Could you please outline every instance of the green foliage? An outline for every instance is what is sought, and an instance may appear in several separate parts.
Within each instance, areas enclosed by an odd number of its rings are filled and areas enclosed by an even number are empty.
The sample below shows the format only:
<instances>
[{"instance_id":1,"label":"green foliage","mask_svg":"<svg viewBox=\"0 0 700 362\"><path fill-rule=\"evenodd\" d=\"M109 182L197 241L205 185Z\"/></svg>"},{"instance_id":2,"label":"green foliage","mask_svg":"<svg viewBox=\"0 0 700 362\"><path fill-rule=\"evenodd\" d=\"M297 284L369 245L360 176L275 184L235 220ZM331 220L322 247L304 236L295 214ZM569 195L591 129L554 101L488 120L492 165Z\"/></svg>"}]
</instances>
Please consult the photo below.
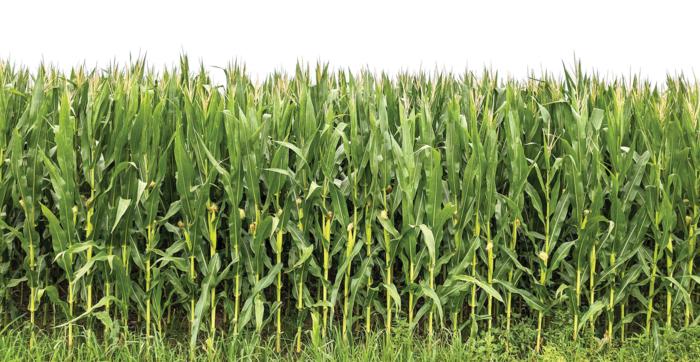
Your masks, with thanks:
<instances>
[{"instance_id":1,"label":"green foliage","mask_svg":"<svg viewBox=\"0 0 700 362\"><path fill-rule=\"evenodd\" d=\"M141 333L153 349L169 337L186 339L189 355L241 353L274 343L275 355L288 350L315 359L326 359L303 346L332 345L339 359L375 359L388 353L402 356L406 348L439 360L476 353L486 359L525 358L533 348L545 359L567 358L564 346L586 349L590 341L621 346L631 339L651 342L677 331L688 334L699 322L700 294L696 244L700 197L700 89L680 76L659 87L638 79L606 81L575 68L561 79L502 80L494 74L400 74L395 77L298 66L294 75L276 73L254 83L240 64L224 68L225 84L214 84L202 66L194 72L185 56L177 67L156 72L138 60L128 67L62 72L42 66L34 72L2 62L0 71L0 318L29 322L31 347L41 331L65 331L67 349L99 339L109 342ZM355 352L350 346L365 340L365 348Z\"/></svg>"},{"instance_id":2,"label":"green foliage","mask_svg":"<svg viewBox=\"0 0 700 362\"><path fill-rule=\"evenodd\" d=\"M687 343L700 338L700 328L694 327L681 331L660 332L651 337L641 336L628 339L624 344L611 343L582 334L576 342L571 340L571 324L563 324L555 317L551 325L557 326L544 333L547 343L539 355L533 354L531 343L537 332L533 327L522 323L514 323L510 333L494 328L491 333L484 333L464 342L450 343L440 342L451 340L450 336L441 334L439 340L431 342L424 339L415 339L407 325L399 323L394 327L394 337L391 344L387 346L381 334L373 333L363 341L343 343L341 334L333 334L314 348L306 348L300 355L289 350L275 351L273 340L266 340L254 335L237 338L227 337L217 339L210 352L203 348L196 350L193 361L268 360L293 361L459 361L463 360L478 361L631 361L694 361L700 356L700 347L695 343ZM28 331L9 328L0 333L0 361L55 360L89 361L98 360L127 361L187 361L189 357L187 343L177 339L165 339L158 336L148 343L142 336L130 334L115 342L104 343L95 338L84 338L84 342L70 349L60 335L39 333L32 349L27 346Z\"/></svg>"}]
</instances>

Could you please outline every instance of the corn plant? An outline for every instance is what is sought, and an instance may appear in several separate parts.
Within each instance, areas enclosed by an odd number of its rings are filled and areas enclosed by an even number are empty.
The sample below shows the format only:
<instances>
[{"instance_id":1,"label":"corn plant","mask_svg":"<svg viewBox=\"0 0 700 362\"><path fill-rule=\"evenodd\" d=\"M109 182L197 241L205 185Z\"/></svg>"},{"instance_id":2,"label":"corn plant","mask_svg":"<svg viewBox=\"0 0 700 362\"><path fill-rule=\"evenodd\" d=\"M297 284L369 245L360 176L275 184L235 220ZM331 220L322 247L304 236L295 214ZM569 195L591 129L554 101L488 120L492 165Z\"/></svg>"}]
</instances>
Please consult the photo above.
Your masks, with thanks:
<instances>
[{"instance_id":1,"label":"corn plant","mask_svg":"<svg viewBox=\"0 0 700 362\"><path fill-rule=\"evenodd\" d=\"M376 116L374 110L370 110L370 154L376 155L370 158L369 163L371 178L368 194L370 204L368 208L372 210L366 216L367 229L366 234L371 233L373 225L377 222L381 227L381 242L384 252L384 267L383 274L385 294L385 330L387 343L391 341L392 316L395 303L400 311L401 299L396 288L393 284L392 278L394 261L396 257L397 246L396 239L399 233L393 225L392 216L395 210L389 199L393 190L391 185L393 177L392 169L391 146L386 99L380 91L377 96L379 100L372 104L376 109ZM368 237L368 252L371 256L371 238Z\"/></svg>"},{"instance_id":2,"label":"corn plant","mask_svg":"<svg viewBox=\"0 0 700 362\"><path fill-rule=\"evenodd\" d=\"M689 91L690 85L682 84L679 88L681 94L689 99L680 106L683 115L679 117L678 140L682 142L683 147L679 149L679 157L677 161L677 172L681 180L683 192L683 203L678 205L680 215L685 215L683 229L684 240L680 252L680 258L683 262L681 283L687 294L688 298L684 298L684 327L688 327L694 316L693 303L691 299L695 285L699 280L694 274L694 267L697 250L698 209L697 204L699 188L698 181L698 176L695 165L700 161L698 151L700 150L697 145L697 134L693 131L698 114L700 104L696 95Z\"/></svg>"},{"instance_id":3,"label":"corn plant","mask_svg":"<svg viewBox=\"0 0 700 362\"><path fill-rule=\"evenodd\" d=\"M334 213L333 199L331 199L331 188L335 188L334 183L338 173L337 160L337 149L342 136L345 124L341 123L336 127L335 122L336 114L333 104L327 104L324 110L324 122L319 131L318 142L318 147L327 150L317 156L318 168L320 173L317 177L321 183L319 195L315 212L320 220L321 228L320 248L322 252L321 261L322 270L321 285L322 325L321 334L324 339L329 327L329 290L331 286L330 273L333 231Z\"/></svg>"},{"instance_id":4,"label":"corn plant","mask_svg":"<svg viewBox=\"0 0 700 362\"><path fill-rule=\"evenodd\" d=\"M572 186L571 193L573 219L575 219L575 233L578 239L573 248L575 272L570 278L573 287L568 289L572 304L573 322L573 340L577 339L581 326L586 323L582 318L593 321L602 308L602 302L596 304L594 298L594 284L596 267L596 241L599 231L599 224L607 219L601 214L604 200L604 172L600 152L601 146L599 136L604 115L603 110L596 108L589 112L589 99L591 95L586 93L585 78L580 76L575 80L567 73L567 91L570 96L570 113L564 117L564 126L567 131L567 135L560 140L568 156L564 161L564 170L567 184ZM581 314L583 286L590 275L591 295L589 308L585 313Z\"/></svg>"},{"instance_id":5,"label":"corn plant","mask_svg":"<svg viewBox=\"0 0 700 362\"><path fill-rule=\"evenodd\" d=\"M9 162L5 162L5 157L8 153L9 145L8 128L8 116L11 110L10 105L11 95L7 91L7 87L0 88L0 204L3 209L5 205L11 178L11 174L8 169ZM0 300L3 306L0 310L0 321L7 322L6 318L8 314L4 306L7 305L8 293L10 289L10 265L12 245L7 240L11 240L11 236L3 234L0 244L0 253L3 261L0 265ZM0 65L0 83L5 84L10 82L12 74L9 67L3 62ZM8 227L7 223L3 221L2 226L3 232ZM3 219L8 218L7 211L0 211L5 213Z\"/></svg>"},{"instance_id":6,"label":"corn plant","mask_svg":"<svg viewBox=\"0 0 700 362\"><path fill-rule=\"evenodd\" d=\"M543 145L541 157L542 166L538 163L534 168L542 194L541 198L531 185L526 189L542 227L542 234L532 236L538 241L536 246L539 271L538 295L541 304L546 305L554 302L550 296L543 292L546 288L552 274L566 256L573 243L569 241L559 245L559 238L563 225L568 213L569 203L569 193L561 187L561 168L563 160L554 153L558 135L554 133L552 121L549 111L544 107L540 105L540 114L542 121L542 133ZM539 351L541 347L541 338L544 320L544 313L541 309L537 315L537 335L535 351Z\"/></svg>"},{"instance_id":7,"label":"corn plant","mask_svg":"<svg viewBox=\"0 0 700 362\"><path fill-rule=\"evenodd\" d=\"M396 176L398 188L402 198L401 207L401 238L402 250L400 257L408 294L407 313L409 325L413 328L414 324L415 291L418 287L416 280L420 267L417 246L418 233L415 226L422 223L422 213L415 212L416 209L422 209L423 205L420 199L416 200L418 185L420 181L421 167L420 157L416 154L414 146L415 138L415 114L407 110L407 104L399 103L399 114L400 144L394 139L392 143L393 159L395 160L398 172Z\"/></svg>"},{"instance_id":8,"label":"corn plant","mask_svg":"<svg viewBox=\"0 0 700 362\"><path fill-rule=\"evenodd\" d=\"M510 235L507 246L501 248L509 259L509 268L507 278L507 285L511 288L524 272L531 275L532 272L521 265L516 256L519 229L523 219L524 203L524 190L530 170L523 150L521 122L519 116L519 110L523 106L514 87L510 86L507 91L508 103L508 108L504 109L506 126L506 138L508 146L506 150L506 155L509 166L509 186L507 198L507 217L502 224L507 228L510 224ZM508 291L506 297L506 330L510 332L512 307L512 292Z\"/></svg>"},{"instance_id":9,"label":"corn plant","mask_svg":"<svg viewBox=\"0 0 700 362\"><path fill-rule=\"evenodd\" d=\"M18 205L24 216L21 228L21 233L15 233L20 239L22 248L26 256L23 264L25 271L25 277L30 289L28 309L30 316L30 327L34 326L42 289L50 287L42 288L40 277L42 268L46 265L39 240L39 234L37 229L39 216L41 193L43 193L44 165L43 158L43 152L47 144L46 140L48 133L42 118L47 114L49 105L44 93L45 72L42 67L36 77L34 91L31 97L31 105L24 110L21 117L18 121L10 142L10 168L16 183L18 194L13 201ZM62 107L64 112L63 117L69 112L67 102ZM68 342L72 344L72 331L69 326L69 333ZM69 292L68 303L72 305L72 297ZM29 346L33 343L33 331ZM60 247L59 252L65 249Z\"/></svg>"},{"instance_id":10,"label":"corn plant","mask_svg":"<svg viewBox=\"0 0 700 362\"><path fill-rule=\"evenodd\" d=\"M64 91L60 99L58 126L54 141L56 145L56 159L52 160L44 152L40 153L51 180L51 189L56 201L57 212L58 216L47 206L41 204L41 209L48 222L52 242L56 255L56 259L65 272L68 285L67 297L68 301L68 348L73 344L73 333L72 326L75 310L76 286L81 277L87 273L89 268L76 268L75 262L79 254L95 245L89 241L82 243L77 231L78 213L78 189L76 184L77 174L77 168L74 141L76 129L75 120L71 113L69 94L64 82ZM33 253L33 248L30 248L30 258ZM88 311L90 306L86 305Z\"/></svg>"}]
</instances>

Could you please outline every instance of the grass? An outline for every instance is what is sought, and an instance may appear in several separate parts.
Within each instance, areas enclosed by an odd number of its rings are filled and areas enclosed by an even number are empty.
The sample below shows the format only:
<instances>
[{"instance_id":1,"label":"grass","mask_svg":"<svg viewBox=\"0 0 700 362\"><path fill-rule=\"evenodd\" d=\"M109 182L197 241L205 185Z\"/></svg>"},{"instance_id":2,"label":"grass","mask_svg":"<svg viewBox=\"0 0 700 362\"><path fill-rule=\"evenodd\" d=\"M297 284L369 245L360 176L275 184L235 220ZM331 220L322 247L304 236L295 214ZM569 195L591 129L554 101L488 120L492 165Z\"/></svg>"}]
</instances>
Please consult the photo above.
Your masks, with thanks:
<instances>
[{"instance_id":1,"label":"grass","mask_svg":"<svg viewBox=\"0 0 700 362\"><path fill-rule=\"evenodd\" d=\"M437 333L442 335L431 343L426 339L414 339L405 325L395 325L393 329L394 335L390 346L386 345L386 341L382 335L373 333L346 343L337 329L327 341L316 348L306 348L300 353L294 352L295 344L294 337L284 340L286 348L277 354L274 338L261 338L252 334L239 339L221 338L215 342L213 352L203 345L197 351L194 359L200 361L265 361L269 360L292 361L513 361L521 360L540 361L694 361L700 359L700 344L691 342L700 340L700 327L692 327L679 331L657 329L650 338L643 335L629 338L623 343L598 339L584 332L575 342L571 338L571 322L556 317L544 334L545 343L540 354L533 354L532 339L536 338L537 330L529 324L516 323L511 326L511 333L507 334L504 329L494 327L491 332L480 333L463 341L453 340L447 329ZM67 346L65 336L55 334L51 331L37 333L35 345L30 349L26 342L30 333L27 328L9 326L0 336L0 361L93 361L100 360L123 361L186 361L190 357L185 335L181 338L152 336L149 343L142 335L126 334L110 342L103 341L88 330L77 328L76 339L80 341L71 348Z\"/></svg>"}]
</instances>

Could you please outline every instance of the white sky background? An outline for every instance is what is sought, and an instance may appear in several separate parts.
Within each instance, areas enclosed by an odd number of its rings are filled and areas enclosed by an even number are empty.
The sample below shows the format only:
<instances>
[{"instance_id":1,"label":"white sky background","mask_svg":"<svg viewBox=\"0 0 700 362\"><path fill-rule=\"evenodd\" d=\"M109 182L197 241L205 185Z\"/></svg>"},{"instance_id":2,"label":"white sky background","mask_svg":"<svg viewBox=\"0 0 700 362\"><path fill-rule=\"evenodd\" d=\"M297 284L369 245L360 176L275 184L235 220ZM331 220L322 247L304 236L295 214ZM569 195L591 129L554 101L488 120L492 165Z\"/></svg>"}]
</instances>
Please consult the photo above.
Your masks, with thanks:
<instances>
[{"instance_id":1,"label":"white sky background","mask_svg":"<svg viewBox=\"0 0 700 362\"><path fill-rule=\"evenodd\" d=\"M42 60L65 69L83 63L89 66L105 66L114 61L125 64L130 58L146 54L149 64L157 67L174 65L184 51L196 64L200 59L216 78L222 73L212 66L223 66L235 59L245 62L252 75L260 77L276 69L292 71L297 60L329 62L333 68L384 70L388 72L443 69L460 72L466 68L477 71L486 67L523 80L531 69L538 73L543 69L561 75L562 62L571 65L576 55L586 69L594 69L606 76L639 74L653 81L663 82L667 74L682 72L693 78L700 69L700 8L691 1L565 1L427 1L423 4L404 1L192 1L69 1L7 0L0 5L0 58L35 68Z\"/></svg>"}]
</instances>

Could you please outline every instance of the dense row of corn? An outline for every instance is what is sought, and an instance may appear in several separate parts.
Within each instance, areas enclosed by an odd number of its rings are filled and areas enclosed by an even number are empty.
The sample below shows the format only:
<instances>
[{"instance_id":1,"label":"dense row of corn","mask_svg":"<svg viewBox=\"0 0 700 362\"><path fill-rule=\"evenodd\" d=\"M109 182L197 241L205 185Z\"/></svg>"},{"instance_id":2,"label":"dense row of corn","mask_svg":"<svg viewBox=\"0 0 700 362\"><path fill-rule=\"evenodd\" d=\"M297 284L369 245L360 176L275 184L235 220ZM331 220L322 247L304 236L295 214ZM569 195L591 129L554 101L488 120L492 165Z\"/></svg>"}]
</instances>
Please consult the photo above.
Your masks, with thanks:
<instances>
[{"instance_id":1,"label":"dense row of corn","mask_svg":"<svg viewBox=\"0 0 700 362\"><path fill-rule=\"evenodd\" d=\"M584 328L609 339L623 339L631 333L648 333L655 324L678 329L698 322L700 279L695 265L700 184L699 87L676 77L661 90L643 82L607 81L577 71L558 80L547 77L520 82L499 80L495 75L400 75L394 79L367 73L330 72L323 65L310 72L301 68L292 76L275 74L256 85L239 65L227 68L225 86L213 86L206 71L191 73L184 59L179 68L157 74L137 62L128 69L76 70L68 74L42 68L32 72L5 63L0 66L0 196L2 239L0 246L0 312L4 321L23 315L33 328L58 326L72 345L77 325L113 333L127 326L150 336L176 329L189 333L193 349L203 334L209 344L220 335L259 333L276 337L277 349L287 339L299 350L305 342L320 343L333 327L349 339L361 330L383 330L390 341L396 320L406 320L414 332L431 338L442 328L459 334L498 326L509 330L513 320L532 320L538 327L537 350L549 316L564 310L574 326L574 340Z\"/></svg>"}]
</instances>

